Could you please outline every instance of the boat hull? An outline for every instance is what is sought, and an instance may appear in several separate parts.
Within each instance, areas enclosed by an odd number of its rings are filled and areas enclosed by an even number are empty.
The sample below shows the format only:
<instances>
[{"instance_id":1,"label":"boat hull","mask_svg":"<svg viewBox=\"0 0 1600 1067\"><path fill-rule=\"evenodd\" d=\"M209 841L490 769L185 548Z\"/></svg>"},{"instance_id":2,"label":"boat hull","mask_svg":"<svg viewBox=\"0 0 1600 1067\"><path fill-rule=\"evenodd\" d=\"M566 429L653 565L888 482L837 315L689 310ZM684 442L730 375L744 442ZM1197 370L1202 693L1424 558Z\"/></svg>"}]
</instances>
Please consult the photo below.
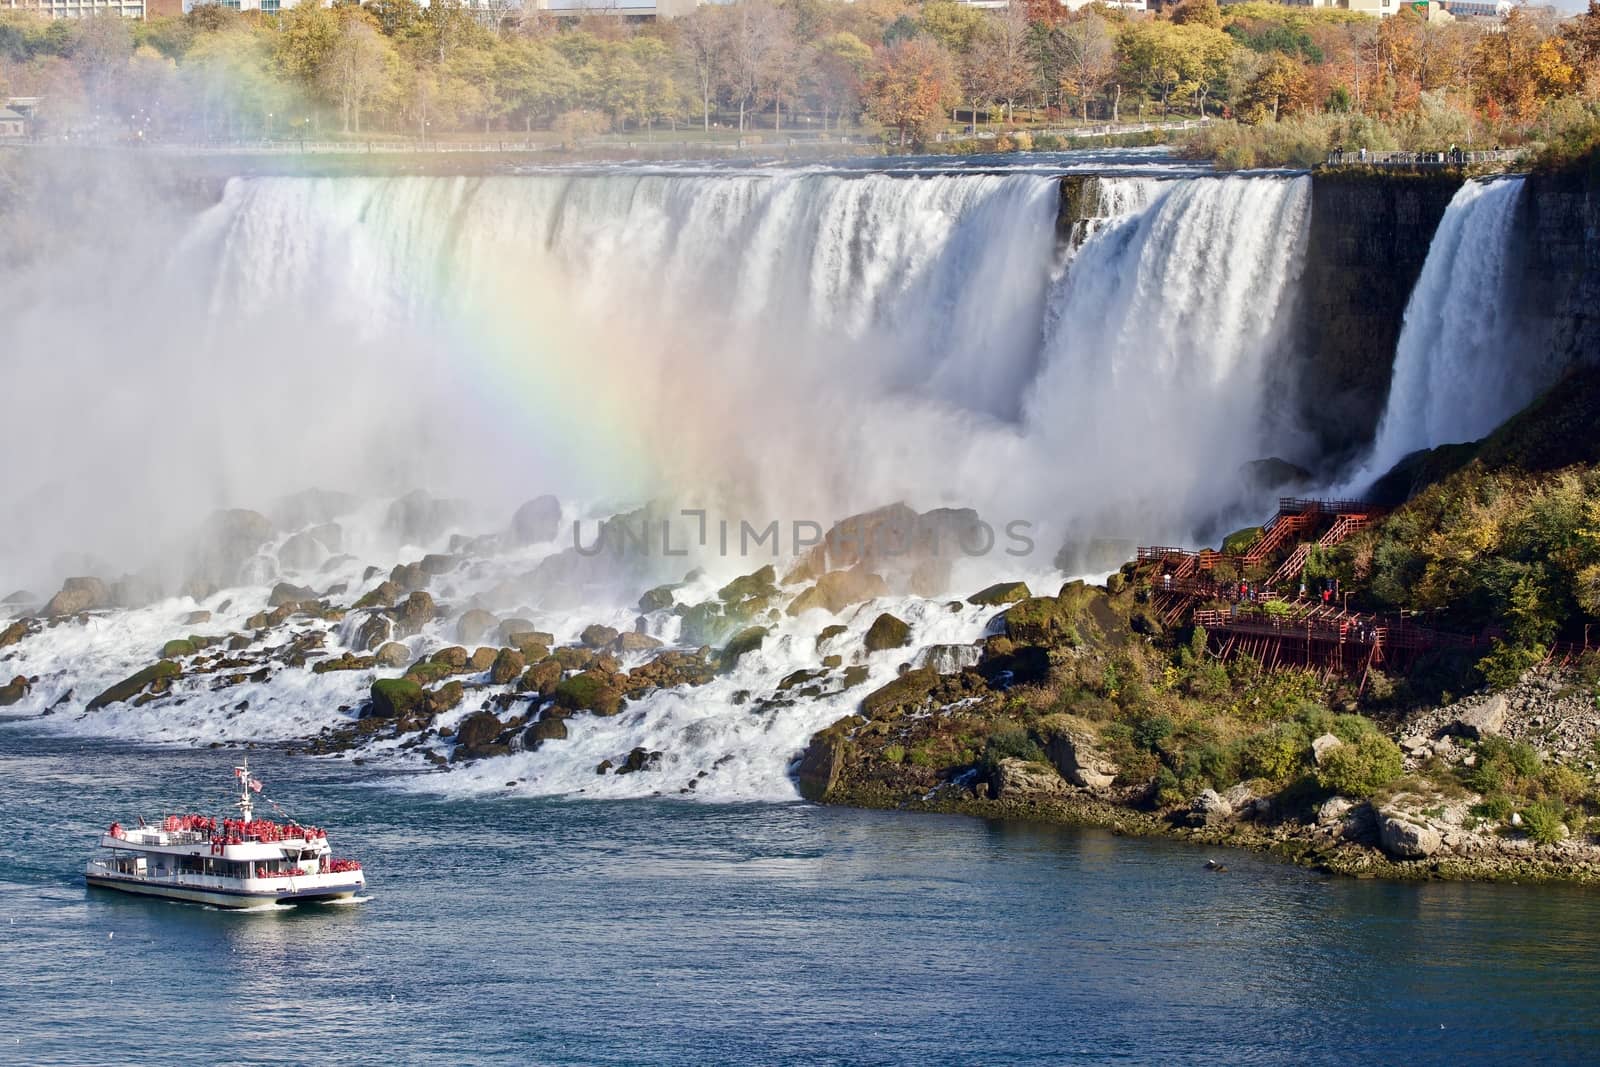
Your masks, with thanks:
<instances>
[{"instance_id":1,"label":"boat hull","mask_svg":"<svg viewBox=\"0 0 1600 1067\"><path fill-rule=\"evenodd\" d=\"M364 888L364 882L309 887L295 891L289 889L252 891L186 886L143 879L112 876L101 874L86 874L86 881L89 886L132 894L231 909L245 909L273 904L292 904L326 902L350 899Z\"/></svg>"}]
</instances>

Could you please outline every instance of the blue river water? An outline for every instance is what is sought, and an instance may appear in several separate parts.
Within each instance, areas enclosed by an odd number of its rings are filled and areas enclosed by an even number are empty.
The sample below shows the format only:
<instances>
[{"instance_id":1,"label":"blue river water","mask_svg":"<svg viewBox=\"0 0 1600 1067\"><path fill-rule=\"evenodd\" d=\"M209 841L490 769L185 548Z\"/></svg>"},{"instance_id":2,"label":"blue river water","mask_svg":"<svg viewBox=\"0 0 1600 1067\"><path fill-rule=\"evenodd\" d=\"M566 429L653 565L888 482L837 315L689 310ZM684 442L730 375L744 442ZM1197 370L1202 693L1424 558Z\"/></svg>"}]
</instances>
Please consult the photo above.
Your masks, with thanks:
<instances>
[{"instance_id":1,"label":"blue river water","mask_svg":"<svg viewBox=\"0 0 1600 1067\"><path fill-rule=\"evenodd\" d=\"M1036 825L787 805L716 806L679 801L450 800L410 790L371 767L252 752L269 794L298 816L330 828L336 853L360 857L371 880L365 903L238 914L86 890L80 872L98 832L112 821L224 799L234 754L53 738L16 723L0 730L0 1063L537 1063L546 1064L1253 1063L1574 1064L1600 1061L1600 895L1562 888L1336 880L1250 855ZM1226 874L1203 869L1210 856L1226 860Z\"/></svg>"}]
</instances>

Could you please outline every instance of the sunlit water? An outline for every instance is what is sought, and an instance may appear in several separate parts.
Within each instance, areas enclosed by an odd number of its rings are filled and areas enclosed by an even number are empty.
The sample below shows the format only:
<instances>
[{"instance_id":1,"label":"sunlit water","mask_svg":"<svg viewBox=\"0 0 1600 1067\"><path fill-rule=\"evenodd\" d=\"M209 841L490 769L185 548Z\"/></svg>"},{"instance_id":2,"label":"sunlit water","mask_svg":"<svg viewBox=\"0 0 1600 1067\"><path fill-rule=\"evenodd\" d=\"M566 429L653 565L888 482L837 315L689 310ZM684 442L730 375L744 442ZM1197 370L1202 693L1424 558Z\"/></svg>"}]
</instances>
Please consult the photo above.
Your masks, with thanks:
<instances>
[{"instance_id":1,"label":"sunlit water","mask_svg":"<svg viewBox=\"0 0 1600 1067\"><path fill-rule=\"evenodd\" d=\"M278 803L332 828L335 850L364 860L371 899L353 906L236 914L86 890L78 873L98 830L115 818L224 797L232 754L37 736L26 723L0 729L0 1010L6 1019L0 1063L106 1062L917 1063L1420 1063L1593 1062L1600 1049L1600 898L1579 890L1469 885L1398 885L1329 878L1243 854L1222 854L1228 873L1207 873L1202 849L1039 826L786 805L717 806L669 801L444 800L396 789L367 767L252 753Z\"/></svg>"}]
</instances>

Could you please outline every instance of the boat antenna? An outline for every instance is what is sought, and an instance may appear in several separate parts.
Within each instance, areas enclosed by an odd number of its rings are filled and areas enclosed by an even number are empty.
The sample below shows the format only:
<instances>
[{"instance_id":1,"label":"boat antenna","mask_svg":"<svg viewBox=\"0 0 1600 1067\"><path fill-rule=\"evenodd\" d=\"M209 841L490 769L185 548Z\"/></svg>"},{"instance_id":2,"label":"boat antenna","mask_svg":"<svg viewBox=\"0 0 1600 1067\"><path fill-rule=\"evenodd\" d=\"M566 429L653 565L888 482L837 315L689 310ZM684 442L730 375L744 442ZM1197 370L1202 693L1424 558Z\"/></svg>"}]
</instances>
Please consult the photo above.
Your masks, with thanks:
<instances>
[{"instance_id":1,"label":"boat antenna","mask_svg":"<svg viewBox=\"0 0 1600 1067\"><path fill-rule=\"evenodd\" d=\"M251 777L247 756L242 759L242 764L234 768L234 772L239 781L240 787L240 798L235 806L240 810L244 822L253 822L253 810L252 789L260 789L260 782Z\"/></svg>"}]
</instances>

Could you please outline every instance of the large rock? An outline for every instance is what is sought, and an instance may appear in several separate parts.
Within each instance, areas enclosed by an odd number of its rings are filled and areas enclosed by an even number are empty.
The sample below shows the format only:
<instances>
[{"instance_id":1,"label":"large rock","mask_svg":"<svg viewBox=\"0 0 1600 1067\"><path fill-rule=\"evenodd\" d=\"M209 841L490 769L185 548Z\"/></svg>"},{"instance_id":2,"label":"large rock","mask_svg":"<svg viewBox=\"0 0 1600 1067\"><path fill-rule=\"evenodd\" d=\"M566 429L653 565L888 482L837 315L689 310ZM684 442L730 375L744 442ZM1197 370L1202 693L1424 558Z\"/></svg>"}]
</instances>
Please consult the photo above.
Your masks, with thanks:
<instances>
[{"instance_id":1,"label":"large rock","mask_svg":"<svg viewBox=\"0 0 1600 1067\"><path fill-rule=\"evenodd\" d=\"M1326 733L1315 738L1311 743L1313 758L1316 765L1321 766L1327 758L1330 753L1339 748L1343 747L1344 742L1336 736L1330 733Z\"/></svg>"},{"instance_id":2,"label":"large rock","mask_svg":"<svg viewBox=\"0 0 1600 1067\"><path fill-rule=\"evenodd\" d=\"M89 702L86 710L93 711L113 703L128 701L148 690L152 692L164 692L170 685L171 680L181 674L181 669L177 663L169 660L161 660L103 691Z\"/></svg>"},{"instance_id":3,"label":"large rock","mask_svg":"<svg viewBox=\"0 0 1600 1067\"><path fill-rule=\"evenodd\" d=\"M1047 764L1030 762L1010 756L999 761L991 775L991 784L995 798L1035 798L1059 796L1067 792L1067 785L1054 768Z\"/></svg>"},{"instance_id":4,"label":"large rock","mask_svg":"<svg viewBox=\"0 0 1600 1067\"><path fill-rule=\"evenodd\" d=\"M359 609L370 608L386 608L392 606L404 591L399 584L391 580L386 580L375 587L356 601L352 607Z\"/></svg>"},{"instance_id":5,"label":"large rock","mask_svg":"<svg viewBox=\"0 0 1600 1067\"><path fill-rule=\"evenodd\" d=\"M426 710L426 694L420 685L408 678L376 680L371 687L371 713L375 716L388 719L408 719L424 714Z\"/></svg>"},{"instance_id":6,"label":"large rock","mask_svg":"<svg viewBox=\"0 0 1600 1067\"><path fill-rule=\"evenodd\" d=\"M398 564L392 570L388 578L406 592L424 589L431 583L432 576L419 561L407 564Z\"/></svg>"},{"instance_id":7,"label":"large rock","mask_svg":"<svg viewBox=\"0 0 1600 1067\"><path fill-rule=\"evenodd\" d=\"M1447 727L1447 731L1458 736L1478 740L1491 736L1497 736L1503 733L1507 715L1508 706L1505 694L1495 694L1485 702L1463 712Z\"/></svg>"},{"instance_id":8,"label":"large rock","mask_svg":"<svg viewBox=\"0 0 1600 1067\"><path fill-rule=\"evenodd\" d=\"M425 592L418 591L412 593L404 602L395 609L395 622L396 632L403 637L414 635L435 618L435 605L430 595Z\"/></svg>"},{"instance_id":9,"label":"large rock","mask_svg":"<svg viewBox=\"0 0 1600 1067\"><path fill-rule=\"evenodd\" d=\"M601 716L615 715L621 710L622 694L610 676L598 671L586 671L560 681L554 688L553 696L557 705L574 710L585 710Z\"/></svg>"},{"instance_id":10,"label":"large rock","mask_svg":"<svg viewBox=\"0 0 1600 1067\"><path fill-rule=\"evenodd\" d=\"M862 714L873 720L891 718L921 707L939 682L939 674L931 668L921 668L909 671L863 698L861 705Z\"/></svg>"},{"instance_id":11,"label":"large rock","mask_svg":"<svg viewBox=\"0 0 1600 1067\"><path fill-rule=\"evenodd\" d=\"M864 639L864 648L870 653L904 647L910 643L910 628L908 624L892 614L885 613L879 615L868 629Z\"/></svg>"},{"instance_id":12,"label":"large rock","mask_svg":"<svg viewBox=\"0 0 1600 1067\"><path fill-rule=\"evenodd\" d=\"M788 606L787 614L797 616L808 610L820 609L836 614L855 604L889 595L889 588L883 577L860 568L848 570L832 571L822 575L813 586L800 593Z\"/></svg>"},{"instance_id":13,"label":"large rock","mask_svg":"<svg viewBox=\"0 0 1600 1067\"><path fill-rule=\"evenodd\" d=\"M410 651L406 646L397 642L385 642L377 648L374 659L377 666L393 669L406 666L410 659Z\"/></svg>"},{"instance_id":14,"label":"large rock","mask_svg":"<svg viewBox=\"0 0 1600 1067\"><path fill-rule=\"evenodd\" d=\"M647 614L652 612L671 609L675 605L674 586L664 585L653 588L642 595L638 603L638 608L641 613Z\"/></svg>"},{"instance_id":15,"label":"large rock","mask_svg":"<svg viewBox=\"0 0 1600 1067\"><path fill-rule=\"evenodd\" d=\"M615 641L618 636L618 631L611 627L598 624L594 624L584 628L580 636L580 641L585 647L593 649L600 649Z\"/></svg>"},{"instance_id":16,"label":"large rock","mask_svg":"<svg viewBox=\"0 0 1600 1067\"><path fill-rule=\"evenodd\" d=\"M33 632L40 624L31 620L23 619L12 623L0 632L0 648L4 648L18 643Z\"/></svg>"},{"instance_id":17,"label":"large rock","mask_svg":"<svg viewBox=\"0 0 1600 1067\"><path fill-rule=\"evenodd\" d=\"M491 744L503 729L503 725L495 715L486 711L479 711L465 718L458 727L455 735L457 743L470 749L476 749Z\"/></svg>"},{"instance_id":18,"label":"large rock","mask_svg":"<svg viewBox=\"0 0 1600 1067\"><path fill-rule=\"evenodd\" d=\"M499 651L490 669L490 683L497 685L505 685L517 679L527 667L522 652L507 648Z\"/></svg>"},{"instance_id":19,"label":"large rock","mask_svg":"<svg viewBox=\"0 0 1600 1067\"><path fill-rule=\"evenodd\" d=\"M1380 844L1384 852L1396 859L1421 859L1432 855L1440 848L1442 842L1439 832L1416 815L1401 810L1392 806L1387 806L1378 810L1377 816Z\"/></svg>"},{"instance_id":20,"label":"large rock","mask_svg":"<svg viewBox=\"0 0 1600 1067\"><path fill-rule=\"evenodd\" d=\"M517 542L524 545L546 543L555 540L559 534L561 518L561 504L555 496L543 495L521 505L513 516L511 525L513 534Z\"/></svg>"},{"instance_id":21,"label":"large rock","mask_svg":"<svg viewBox=\"0 0 1600 1067\"><path fill-rule=\"evenodd\" d=\"M997 583L975 593L967 598L967 603L980 606L997 606L1026 600L1032 595L1026 583L1018 581Z\"/></svg>"},{"instance_id":22,"label":"large rock","mask_svg":"<svg viewBox=\"0 0 1600 1067\"><path fill-rule=\"evenodd\" d=\"M1229 821L1234 815L1233 805L1213 789L1208 788L1196 796L1191 803L1189 813L1189 824L1197 826L1215 826Z\"/></svg>"},{"instance_id":23,"label":"large rock","mask_svg":"<svg viewBox=\"0 0 1600 1067\"><path fill-rule=\"evenodd\" d=\"M353 643L356 650L364 652L373 650L390 643L394 632L394 622L384 614L372 613L357 629Z\"/></svg>"},{"instance_id":24,"label":"large rock","mask_svg":"<svg viewBox=\"0 0 1600 1067\"><path fill-rule=\"evenodd\" d=\"M647 634L636 632L621 633L607 648L611 651L619 655L655 650L664 646L662 641Z\"/></svg>"},{"instance_id":25,"label":"large rock","mask_svg":"<svg viewBox=\"0 0 1600 1067\"><path fill-rule=\"evenodd\" d=\"M746 628L730 639L719 655L719 666L724 672L731 671L744 655L760 648L768 634L767 628L758 626Z\"/></svg>"},{"instance_id":26,"label":"large rock","mask_svg":"<svg viewBox=\"0 0 1600 1067\"><path fill-rule=\"evenodd\" d=\"M286 571L310 571L320 566L323 559L328 555L328 551L320 541L309 532L303 531L292 535L281 545L277 553L278 564Z\"/></svg>"},{"instance_id":27,"label":"large rock","mask_svg":"<svg viewBox=\"0 0 1600 1067\"><path fill-rule=\"evenodd\" d=\"M1047 720L1040 727L1046 753L1062 777L1073 784L1083 788L1102 790L1111 787L1120 771L1119 767L1100 750L1092 733L1086 728L1058 720Z\"/></svg>"},{"instance_id":28,"label":"large rock","mask_svg":"<svg viewBox=\"0 0 1600 1067\"><path fill-rule=\"evenodd\" d=\"M101 579L87 576L67 578L61 589L43 608L41 614L48 617L64 616L108 606L111 602L110 590Z\"/></svg>"},{"instance_id":29,"label":"large rock","mask_svg":"<svg viewBox=\"0 0 1600 1067\"><path fill-rule=\"evenodd\" d=\"M308 587L298 586L285 582L280 582L273 587L268 598L268 606L275 608L290 604L296 604L307 601L315 601L317 597L316 592Z\"/></svg>"},{"instance_id":30,"label":"large rock","mask_svg":"<svg viewBox=\"0 0 1600 1067\"><path fill-rule=\"evenodd\" d=\"M542 718L527 728L523 734L523 746L526 750L534 751L546 741L567 739L568 733L565 718L558 716L550 716Z\"/></svg>"},{"instance_id":31,"label":"large rock","mask_svg":"<svg viewBox=\"0 0 1600 1067\"><path fill-rule=\"evenodd\" d=\"M14 677L10 683L0 687L0 707L13 705L21 701L28 693L31 687L30 680L25 676L19 675Z\"/></svg>"},{"instance_id":32,"label":"large rock","mask_svg":"<svg viewBox=\"0 0 1600 1067\"><path fill-rule=\"evenodd\" d=\"M491 629L498 625L498 620L492 613L479 609L471 609L463 613L458 621L456 631L457 640L465 644L476 644Z\"/></svg>"},{"instance_id":33,"label":"large rock","mask_svg":"<svg viewBox=\"0 0 1600 1067\"><path fill-rule=\"evenodd\" d=\"M824 802L837 783L845 763L847 744L840 728L841 723L836 723L833 727L814 735L796 767L797 785L802 798L815 803Z\"/></svg>"}]
</instances>

